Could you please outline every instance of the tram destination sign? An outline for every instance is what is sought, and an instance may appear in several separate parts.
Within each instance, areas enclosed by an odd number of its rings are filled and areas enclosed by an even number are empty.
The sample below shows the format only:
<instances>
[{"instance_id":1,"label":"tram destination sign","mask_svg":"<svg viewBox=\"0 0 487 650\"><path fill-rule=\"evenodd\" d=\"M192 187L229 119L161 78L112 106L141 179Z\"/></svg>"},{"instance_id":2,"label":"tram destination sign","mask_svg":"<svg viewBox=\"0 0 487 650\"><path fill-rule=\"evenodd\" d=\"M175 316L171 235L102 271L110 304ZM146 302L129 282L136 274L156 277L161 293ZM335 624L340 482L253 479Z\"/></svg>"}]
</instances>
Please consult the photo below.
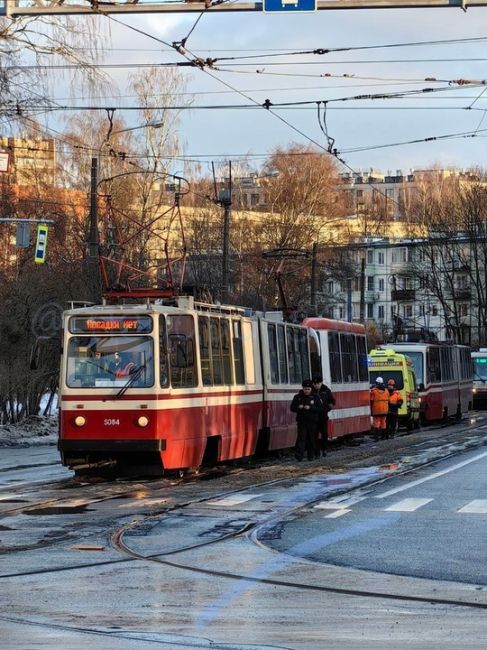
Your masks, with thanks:
<instances>
[{"instance_id":1,"label":"tram destination sign","mask_svg":"<svg viewBox=\"0 0 487 650\"><path fill-rule=\"evenodd\" d=\"M72 333L87 333L91 334L98 333L116 333L120 334L131 333L148 333L152 331L152 318L149 316L132 316L130 317L117 315L111 316L107 315L102 317L84 316L72 316L69 322L69 331Z\"/></svg>"}]
</instances>

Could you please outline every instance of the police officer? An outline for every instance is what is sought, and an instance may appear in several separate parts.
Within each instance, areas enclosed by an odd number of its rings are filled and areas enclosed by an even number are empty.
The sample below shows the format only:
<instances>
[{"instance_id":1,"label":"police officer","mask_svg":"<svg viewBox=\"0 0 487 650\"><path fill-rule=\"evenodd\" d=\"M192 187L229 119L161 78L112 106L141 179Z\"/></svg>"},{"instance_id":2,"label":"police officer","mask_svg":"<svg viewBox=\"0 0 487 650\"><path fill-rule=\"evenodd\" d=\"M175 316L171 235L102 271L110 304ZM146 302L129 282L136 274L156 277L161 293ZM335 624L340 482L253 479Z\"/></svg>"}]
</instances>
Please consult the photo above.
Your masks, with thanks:
<instances>
[{"instance_id":1,"label":"police officer","mask_svg":"<svg viewBox=\"0 0 487 650\"><path fill-rule=\"evenodd\" d=\"M298 461L302 461L306 451L308 460L313 460L317 454L316 441L316 434L321 412L321 403L312 391L313 386L311 380L304 380L302 383L302 389L294 396L290 407L291 411L296 413L297 431L297 438L295 452L295 456Z\"/></svg>"},{"instance_id":2,"label":"police officer","mask_svg":"<svg viewBox=\"0 0 487 650\"><path fill-rule=\"evenodd\" d=\"M313 388L313 392L321 404L320 417L317 429L317 442L316 440L317 456L319 457L321 451L322 456L326 457L326 452L328 437L328 412L332 409L336 402L332 392L323 382L323 379L321 375L316 375L312 377Z\"/></svg>"}]
</instances>

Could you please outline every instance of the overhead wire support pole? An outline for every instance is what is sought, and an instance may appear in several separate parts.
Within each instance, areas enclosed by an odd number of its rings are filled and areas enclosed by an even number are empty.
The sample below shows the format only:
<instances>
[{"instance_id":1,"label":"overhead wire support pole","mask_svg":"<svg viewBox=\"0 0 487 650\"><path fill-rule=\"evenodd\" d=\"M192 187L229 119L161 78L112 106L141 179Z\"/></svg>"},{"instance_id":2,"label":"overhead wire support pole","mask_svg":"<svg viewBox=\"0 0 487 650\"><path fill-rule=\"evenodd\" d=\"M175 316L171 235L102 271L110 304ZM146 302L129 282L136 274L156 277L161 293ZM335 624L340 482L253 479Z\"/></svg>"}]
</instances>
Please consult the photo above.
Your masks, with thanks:
<instances>
[{"instance_id":1,"label":"overhead wire support pole","mask_svg":"<svg viewBox=\"0 0 487 650\"><path fill-rule=\"evenodd\" d=\"M98 189L98 158L93 157L91 161L90 207L89 220L89 225L87 267L90 289L90 297L95 303L100 301L101 297L100 258L98 220L98 199L97 195Z\"/></svg>"},{"instance_id":2,"label":"overhead wire support pole","mask_svg":"<svg viewBox=\"0 0 487 650\"><path fill-rule=\"evenodd\" d=\"M230 225L231 217L232 195L232 172L231 161L229 161L229 190L223 194L220 203L224 210L223 235L222 277L222 294L223 302L227 302L229 297L229 288L230 244Z\"/></svg>"},{"instance_id":3,"label":"overhead wire support pole","mask_svg":"<svg viewBox=\"0 0 487 650\"><path fill-rule=\"evenodd\" d=\"M166 13L237 12L241 11L250 12L263 12L263 2L240 2L213 4L206 2L165 2L156 0L139 5L138 0L123 0L113 4L104 5L92 0L74 0L68 4L55 0L0 0L0 12L10 17L21 16L95 14ZM478 7L487 6L487 0L331 0L317 0L317 10L383 9L448 8L458 8L464 11L471 7Z\"/></svg>"},{"instance_id":4,"label":"overhead wire support pole","mask_svg":"<svg viewBox=\"0 0 487 650\"><path fill-rule=\"evenodd\" d=\"M318 279L318 263L317 259L318 251L318 243L314 241L312 248L311 271L310 301L310 316L317 316L317 301Z\"/></svg>"}]
</instances>

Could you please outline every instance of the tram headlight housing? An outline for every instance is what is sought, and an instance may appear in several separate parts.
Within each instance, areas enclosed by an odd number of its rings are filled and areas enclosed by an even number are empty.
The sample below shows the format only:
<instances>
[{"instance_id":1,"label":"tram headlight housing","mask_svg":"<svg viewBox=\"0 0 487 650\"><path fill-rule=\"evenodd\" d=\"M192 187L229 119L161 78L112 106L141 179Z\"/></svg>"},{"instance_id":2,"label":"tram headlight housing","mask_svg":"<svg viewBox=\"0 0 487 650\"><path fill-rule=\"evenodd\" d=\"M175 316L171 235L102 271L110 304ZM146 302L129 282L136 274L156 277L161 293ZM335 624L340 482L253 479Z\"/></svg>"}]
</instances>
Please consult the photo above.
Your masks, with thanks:
<instances>
[{"instance_id":1,"label":"tram headlight housing","mask_svg":"<svg viewBox=\"0 0 487 650\"><path fill-rule=\"evenodd\" d=\"M86 423L86 419L84 416L80 415L79 415L75 417L74 422L75 426L80 427L84 426Z\"/></svg>"},{"instance_id":2,"label":"tram headlight housing","mask_svg":"<svg viewBox=\"0 0 487 650\"><path fill-rule=\"evenodd\" d=\"M137 419L137 425L141 427L147 427L149 423L149 421L148 417L144 416L139 416Z\"/></svg>"}]
</instances>

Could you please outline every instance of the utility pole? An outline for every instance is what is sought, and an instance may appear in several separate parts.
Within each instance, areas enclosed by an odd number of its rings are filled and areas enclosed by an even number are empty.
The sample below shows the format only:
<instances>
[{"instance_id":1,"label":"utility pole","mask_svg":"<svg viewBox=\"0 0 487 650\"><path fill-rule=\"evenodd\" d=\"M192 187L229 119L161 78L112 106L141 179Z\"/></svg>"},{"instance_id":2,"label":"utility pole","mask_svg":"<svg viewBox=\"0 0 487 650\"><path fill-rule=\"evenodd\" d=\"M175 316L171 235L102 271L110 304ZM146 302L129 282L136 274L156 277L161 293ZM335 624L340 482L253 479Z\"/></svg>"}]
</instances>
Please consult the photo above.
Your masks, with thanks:
<instances>
[{"instance_id":1,"label":"utility pole","mask_svg":"<svg viewBox=\"0 0 487 650\"><path fill-rule=\"evenodd\" d=\"M222 302L228 302L229 296L229 283L230 251L230 233L231 217L232 195L232 174L231 161L229 161L229 189L221 192L217 203L222 206L224 210L223 233L222 270L222 289L221 293L222 297Z\"/></svg>"},{"instance_id":2,"label":"utility pole","mask_svg":"<svg viewBox=\"0 0 487 650\"><path fill-rule=\"evenodd\" d=\"M312 249L311 270L310 297L310 316L317 316L317 298L318 276L318 264L317 259L318 247L318 243L314 241Z\"/></svg>"},{"instance_id":3,"label":"utility pole","mask_svg":"<svg viewBox=\"0 0 487 650\"><path fill-rule=\"evenodd\" d=\"M359 319L360 323L365 323L365 257L363 254L361 260L360 283L360 304Z\"/></svg>"},{"instance_id":4,"label":"utility pole","mask_svg":"<svg viewBox=\"0 0 487 650\"><path fill-rule=\"evenodd\" d=\"M98 158L92 158L91 163L90 211L89 218L88 253L87 265L90 291L90 299L96 303L100 301L101 295L101 289L99 260L99 241L98 218L98 203L97 199L98 181Z\"/></svg>"}]
</instances>

